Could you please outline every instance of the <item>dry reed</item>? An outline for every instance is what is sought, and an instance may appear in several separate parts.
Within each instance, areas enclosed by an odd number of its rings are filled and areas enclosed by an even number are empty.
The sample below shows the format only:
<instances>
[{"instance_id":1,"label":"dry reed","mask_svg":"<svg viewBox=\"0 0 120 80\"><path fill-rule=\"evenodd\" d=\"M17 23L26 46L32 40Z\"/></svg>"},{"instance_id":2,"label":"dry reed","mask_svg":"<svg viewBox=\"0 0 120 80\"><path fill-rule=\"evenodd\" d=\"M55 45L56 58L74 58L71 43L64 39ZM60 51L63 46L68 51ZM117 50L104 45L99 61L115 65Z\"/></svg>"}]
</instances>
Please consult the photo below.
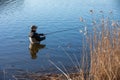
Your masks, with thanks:
<instances>
[{"instance_id":1,"label":"dry reed","mask_svg":"<svg viewBox=\"0 0 120 80\"><path fill-rule=\"evenodd\" d=\"M87 44L84 42L83 45L83 52L84 50L83 55L84 53L83 58L83 64L82 62L83 66L81 74L82 72L83 76L82 74L83 79L79 79L79 80L119 80L120 78L120 25L118 21L110 21L109 18L106 18L106 20L103 16L103 19L99 22L101 23L93 24L94 30L92 31L94 31L88 38L88 35L85 35L86 39L86 42L88 42L89 47L90 51L91 52L87 52L90 54L90 58L88 58L88 55L85 50ZM78 79L74 79L74 80L78 80ZM90 66L87 65L91 64L90 65ZM87 73L87 77L86 75Z\"/></svg>"},{"instance_id":2,"label":"dry reed","mask_svg":"<svg viewBox=\"0 0 120 80\"><path fill-rule=\"evenodd\" d=\"M90 71L90 78L92 78L94 80L119 80L120 78L120 24L119 26L118 22L114 22L114 23L108 20L104 20L100 23L102 24L101 27L96 27L98 28L94 29L94 37L93 39L89 39L91 40L90 43L90 52L91 50L90 54L91 56ZM96 30L101 30L101 32L97 33L98 31ZM111 25L112 23L112 27Z\"/></svg>"}]
</instances>

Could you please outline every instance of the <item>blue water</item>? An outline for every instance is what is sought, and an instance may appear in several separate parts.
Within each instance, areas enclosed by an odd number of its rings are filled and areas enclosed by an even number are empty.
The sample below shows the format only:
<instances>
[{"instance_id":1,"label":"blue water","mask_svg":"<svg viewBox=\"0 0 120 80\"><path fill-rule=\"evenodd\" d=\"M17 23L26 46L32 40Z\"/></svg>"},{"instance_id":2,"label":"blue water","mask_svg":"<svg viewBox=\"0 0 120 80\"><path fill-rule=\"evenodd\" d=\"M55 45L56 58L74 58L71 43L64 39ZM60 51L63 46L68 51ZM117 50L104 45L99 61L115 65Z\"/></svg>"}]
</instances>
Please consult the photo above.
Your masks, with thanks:
<instances>
[{"instance_id":1,"label":"blue water","mask_svg":"<svg viewBox=\"0 0 120 80\"><path fill-rule=\"evenodd\" d=\"M19 68L24 70L35 71L42 71L43 69L46 71L52 71L51 68L54 70L53 68L56 68L48 61L51 60L57 65L60 66L60 62L61 63L65 66L69 67L70 66L76 66L70 61L72 60L68 57L71 56L71 57L77 66L78 65L75 59L75 56L78 60L80 60L82 52L82 40L83 34L79 33L79 30L85 28L83 27L84 25L79 21L80 17L84 17L86 21L87 25L91 24L90 19L91 21L93 17L93 15L96 19L101 17L101 15L98 11L103 11L105 16L110 16L108 12L113 11L112 18L112 19L116 20L120 20L120 1L118 0L88 0L59 0L9 0L0 0L0 63L1 69L12 67L15 68ZM62 30L76 28L76 30L72 30L54 34L48 35L46 36L46 40L42 42L42 44L46 44L46 47L38 52L37 54L37 58L33 60L31 57L28 47L29 47L29 44L28 35L30 31L30 26L34 24L38 26L38 31L36 32L43 33L47 33ZM90 16L89 10L92 10L90 9L94 10L94 14ZM90 28L91 26L87 26Z\"/></svg>"}]
</instances>

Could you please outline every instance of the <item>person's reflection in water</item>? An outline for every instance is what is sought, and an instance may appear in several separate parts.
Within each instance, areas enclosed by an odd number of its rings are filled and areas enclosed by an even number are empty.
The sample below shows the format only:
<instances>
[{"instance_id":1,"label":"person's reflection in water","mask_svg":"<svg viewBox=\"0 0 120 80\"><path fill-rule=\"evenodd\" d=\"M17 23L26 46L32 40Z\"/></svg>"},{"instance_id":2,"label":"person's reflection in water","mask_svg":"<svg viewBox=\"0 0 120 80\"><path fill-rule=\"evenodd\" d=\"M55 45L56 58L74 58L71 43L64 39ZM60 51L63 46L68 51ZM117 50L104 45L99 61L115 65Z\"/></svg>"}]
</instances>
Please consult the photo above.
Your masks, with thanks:
<instances>
[{"instance_id":1,"label":"person's reflection in water","mask_svg":"<svg viewBox=\"0 0 120 80\"><path fill-rule=\"evenodd\" d=\"M37 54L39 50L45 48L45 45L44 44L40 44L41 41L45 40L45 38L46 38L44 34L39 34L35 31L37 31L37 26L33 25L32 27L31 25L31 31L29 35L30 44L29 47L30 52L32 59L36 59L37 58Z\"/></svg>"},{"instance_id":2,"label":"person's reflection in water","mask_svg":"<svg viewBox=\"0 0 120 80\"><path fill-rule=\"evenodd\" d=\"M45 48L46 45L37 43L31 44L33 43L30 43L29 48L31 56L32 59L36 59L37 57L37 55L38 51L44 48Z\"/></svg>"}]
</instances>

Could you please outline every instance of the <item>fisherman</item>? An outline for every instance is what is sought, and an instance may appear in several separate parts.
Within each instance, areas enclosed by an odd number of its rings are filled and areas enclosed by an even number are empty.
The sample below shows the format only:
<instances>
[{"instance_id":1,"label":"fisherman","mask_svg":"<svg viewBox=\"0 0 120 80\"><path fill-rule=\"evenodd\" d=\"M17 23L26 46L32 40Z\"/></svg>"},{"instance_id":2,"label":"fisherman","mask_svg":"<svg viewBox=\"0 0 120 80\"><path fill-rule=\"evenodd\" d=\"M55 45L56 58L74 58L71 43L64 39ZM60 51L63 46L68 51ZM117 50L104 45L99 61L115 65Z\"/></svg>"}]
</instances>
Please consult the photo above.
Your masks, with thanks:
<instances>
[{"instance_id":1,"label":"fisherman","mask_svg":"<svg viewBox=\"0 0 120 80\"><path fill-rule=\"evenodd\" d=\"M37 31L37 26L36 25L32 25L31 28L31 33L30 31L29 37L30 43L34 44L35 43L39 43L44 40L45 40L46 37L45 36L42 32L42 34L39 34L35 31Z\"/></svg>"},{"instance_id":2,"label":"fisherman","mask_svg":"<svg viewBox=\"0 0 120 80\"><path fill-rule=\"evenodd\" d=\"M29 47L30 52L31 56L32 59L36 59L37 58L37 54L39 50L45 48L46 45L42 44L39 43L44 40L46 39L44 38L46 38L44 34L39 34L35 31L37 31L37 26L33 25L31 27L31 31L29 35L30 44Z\"/></svg>"}]
</instances>

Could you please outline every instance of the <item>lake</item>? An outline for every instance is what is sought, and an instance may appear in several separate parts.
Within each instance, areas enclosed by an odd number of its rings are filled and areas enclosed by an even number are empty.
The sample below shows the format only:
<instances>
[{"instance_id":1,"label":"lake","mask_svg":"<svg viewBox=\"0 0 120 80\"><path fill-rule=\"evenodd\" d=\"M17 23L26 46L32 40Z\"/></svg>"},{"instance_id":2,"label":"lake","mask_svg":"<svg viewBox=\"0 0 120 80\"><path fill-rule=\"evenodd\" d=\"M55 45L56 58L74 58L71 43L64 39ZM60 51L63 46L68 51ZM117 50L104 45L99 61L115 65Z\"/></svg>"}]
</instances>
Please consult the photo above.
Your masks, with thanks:
<instances>
[{"instance_id":1,"label":"lake","mask_svg":"<svg viewBox=\"0 0 120 80\"><path fill-rule=\"evenodd\" d=\"M88 29L92 28L90 20L92 20L93 16L94 16L95 19L101 18L100 10L101 11L102 10L104 14L104 16L108 16L112 18L110 19L116 20L120 20L120 1L118 0L97 0L99 1L93 0L88 0L90 1L84 0L59 0L61 1L55 0L0 0L0 43L1 41L0 48L0 70L9 69L13 68L14 69L20 69L35 72L47 73L48 72L56 73L57 72L55 66L50 63L49 60L53 61L55 64L61 68L62 68L63 64L68 70L77 65L81 65L77 63L80 62L82 52L82 48L83 42L82 44L83 38L83 34L78 31L80 30L84 30L84 24L80 22L80 17L82 17L85 19ZM39 27L38 28L37 32L39 33L43 33L45 34L58 31L58 32L59 33L50 34L46 35L46 40L42 41L41 44L46 44L45 48L42 49L38 51L36 59L32 59L29 48L29 44L28 33L29 35L31 25L35 25ZM89 10L93 10L94 14L92 15L90 14ZM112 17L111 17L109 13L111 11L113 12Z\"/></svg>"}]
</instances>

